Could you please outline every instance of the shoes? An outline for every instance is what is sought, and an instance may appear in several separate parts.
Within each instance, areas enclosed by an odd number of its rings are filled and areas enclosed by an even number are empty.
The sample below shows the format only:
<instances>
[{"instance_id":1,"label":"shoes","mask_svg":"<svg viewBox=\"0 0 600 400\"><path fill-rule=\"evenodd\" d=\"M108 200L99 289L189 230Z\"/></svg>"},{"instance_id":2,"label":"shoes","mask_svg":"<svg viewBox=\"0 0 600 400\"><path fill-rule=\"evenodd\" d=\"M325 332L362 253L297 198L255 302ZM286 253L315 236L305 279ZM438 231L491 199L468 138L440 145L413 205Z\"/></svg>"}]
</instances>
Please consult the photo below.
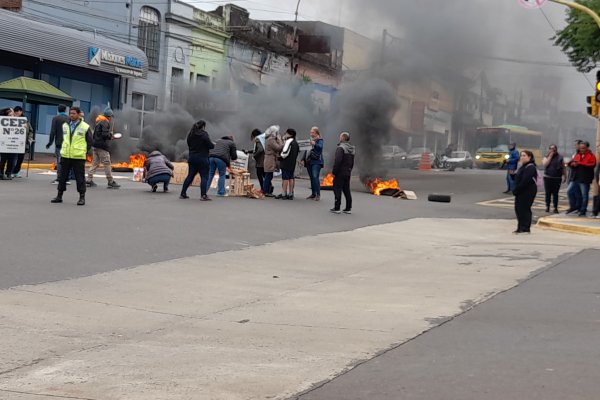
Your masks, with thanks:
<instances>
[{"instance_id":1,"label":"shoes","mask_svg":"<svg viewBox=\"0 0 600 400\"><path fill-rule=\"evenodd\" d=\"M509 194L512 192L509 190L505 191L504 190L503 194Z\"/></svg>"},{"instance_id":2,"label":"shoes","mask_svg":"<svg viewBox=\"0 0 600 400\"><path fill-rule=\"evenodd\" d=\"M285 198L283 197L288 197L286 196L288 195L280 194L276 196L275 195L275 199L279 199L280 200Z\"/></svg>"},{"instance_id":3,"label":"shoes","mask_svg":"<svg viewBox=\"0 0 600 400\"><path fill-rule=\"evenodd\" d=\"M15 178L22 178L21 174L19 173L15 174L13 174L12 177Z\"/></svg>"},{"instance_id":4,"label":"shoes","mask_svg":"<svg viewBox=\"0 0 600 400\"><path fill-rule=\"evenodd\" d=\"M67 180L66 185L71 185L71 183L72 182L68 181Z\"/></svg>"},{"instance_id":5,"label":"shoes","mask_svg":"<svg viewBox=\"0 0 600 400\"><path fill-rule=\"evenodd\" d=\"M63 201L62 198L62 192L58 192L57 196L51 200L51 203L55 204L64 202Z\"/></svg>"},{"instance_id":6,"label":"shoes","mask_svg":"<svg viewBox=\"0 0 600 400\"><path fill-rule=\"evenodd\" d=\"M306 198L307 200L311 200L316 198L316 195L312 194L314 195L311 195Z\"/></svg>"},{"instance_id":7,"label":"shoes","mask_svg":"<svg viewBox=\"0 0 600 400\"><path fill-rule=\"evenodd\" d=\"M208 195L203 195L200 200L203 201L211 201L213 200L209 198Z\"/></svg>"},{"instance_id":8,"label":"shoes","mask_svg":"<svg viewBox=\"0 0 600 400\"><path fill-rule=\"evenodd\" d=\"M577 216L582 217L586 217L587 213L583 212L581 212L577 214L579 215Z\"/></svg>"},{"instance_id":9,"label":"shoes","mask_svg":"<svg viewBox=\"0 0 600 400\"><path fill-rule=\"evenodd\" d=\"M329 210L331 211L329 212L336 214L341 214L341 210L334 208L333 208Z\"/></svg>"},{"instance_id":10,"label":"shoes","mask_svg":"<svg viewBox=\"0 0 600 400\"><path fill-rule=\"evenodd\" d=\"M554 208L553 213L555 214L559 214L559 212L558 208Z\"/></svg>"},{"instance_id":11,"label":"shoes","mask_svg":"<svg viewBox=\"0 0 600 400\"><path fill-rule=\"evenodd\" d=\"M217 194L217 197L230 197L226 194Z\"/></svg>"},{"instance_id":12,"label":"shoes","mask_svg":"<svg viewBox=\"0 0 600 400\"><path fill-rule=\"evenodd\" d=\"M157 191L158 187L159 186L155 184L153 185L152 186L152 193L155 193Z\"/></svg>"},{"instance_id":13,"label":"shoes","mask_svg":"<svg viewBox=\"0 0 600 400\"><path fill-rule=\"evenodd\" d=\"M268 193L263 196L270 198L275 198L275 196L273 194L269 193Z\"/></svg>"},{"instance_id":14,"label":"shoes","mask_svg":"<svg viewBox=\"0 0 600 400\"><path fill-rule=\"evenodd\" d=\"M343 212L344 214L348 214L348 215L352 214L352 213L351 209L344 209Z\"/></svg>"},{"instance_id":15,"label":"shoes","mask_svg":"<svg viewBox=\"0 0 600 400\"><path fill-rule=\"evenodd\" d=\"M314 201L320 201L320 196L315 196Z\"/></svg>"},{"instance_id":16,"label":"shoes","mask_svg":"<svg viewBox=\"0 0 600 400\"><path fill-rule=\"evenodd\" d=\"M89 187L97 187L97 184L92 181L93 180L90 180L86 181L86 186Z\"/></svg>"},{"instance_id":17,"label":"shoes","mask_svg":"<svg viewBox=\"0 0 600 400\"><path fill-rule=\"evenodd\" d=\"M77 203L77 206L84 206L85 204L85 195L81 194Z\"/></svg>"},{"instance_id":18,"label":"shoes","mask_svg":"<svg viewBox=\"0 0 600 400\"><path fill-rule=\"evenodd\" d=\"M550 207L546 207L546 208L545 212L548 213L550 212Z\"/></svg>"},{"instance_id":19,"label":"shoes","mask_svg":"<svg viewBox=\"0 0 600 400\"><path fill-rule=\"evenodd\" d=\"M51 184L56 185L60 184L59 183L59 181L60 180L56 179L52 181Z\"/></svg>"},{"instance_id":20,"label":"shoes","mask_svg":"<svg viewBox=\"0 0 600 400\"><path fill-rule=\"evenodd\" d=\"M107 187L110 189L117 189L121 187L117 182L113 180L114 181L109 182Z\"/></svg>"},{"instance_id":21,"label":"shoes","mask_svg":"<svg viewBox=\"0 0 600 400\"><path fill-rule=\"evenodd\" d=\"M3 175L3 180L11 180L13 179L11 175L9 174L7 175Z\"/></svg>"},{"instance_id":22,"label":"shoes","mask_svg":"<svg viewBox=\"0 0 600 400\"><path fill-rule=\"evenodd\" d=\"M164 193L168 193L169 191L169 189L168 188L164 188L163 191Z\"/></svg>"},{"instance_id":23,"label":"shoes","mask_svg":"<svg viewBox=\"0 0 600 400\"><path fill-rule=\"evenodd\" d=\"M281 199L286 200L294 200L294 195L292 194L285 196Z\"/></svg>"},{"instance_id":24,"label":"shoes","mask_svg":"<svg viewBox=\"0 0 600 400\"><path fill-rule=\"evenodd\" d=\"M182 193L179 198L182 199L189 199L189 195L188 197L187 194Z\"/></svg>"},{"instance_id":25,"label":"shoes","mask_svg":"<svg viewBox=\"0 0 600 400\"><path fill-rule=\"evenodd\" d=\"M572 214L578 211L579 210L572 209L568 209L565 214L567 215Z\"/></svg>"},{"instance_id":26,"label":"shoes","mask_svg":"<svg viewBox=\"0 0 600 400\"><path fill-rule=\"evenodd\" d=\"M531 232L530 231L526 231L516 230L512 232L514 233L513 234L517 235L522 234L531 234Z\"/></svg>"}]
</instances>

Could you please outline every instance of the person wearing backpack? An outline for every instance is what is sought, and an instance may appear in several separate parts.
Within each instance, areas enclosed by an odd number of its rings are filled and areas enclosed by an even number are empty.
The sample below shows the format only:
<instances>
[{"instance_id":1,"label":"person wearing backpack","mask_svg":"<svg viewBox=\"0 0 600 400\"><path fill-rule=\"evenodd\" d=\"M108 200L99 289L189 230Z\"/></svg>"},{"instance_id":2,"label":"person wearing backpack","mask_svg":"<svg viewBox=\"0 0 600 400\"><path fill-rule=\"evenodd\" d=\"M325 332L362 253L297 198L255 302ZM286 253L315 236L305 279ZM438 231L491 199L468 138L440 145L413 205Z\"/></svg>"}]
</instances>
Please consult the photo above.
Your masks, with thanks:
<instances>
[{"instance_id":1,"label":"person wearing backpack","mask_svg":"<svg viewBox=\"0 0 600 400\"><path fill-rule=\"evenodd\" d=\"M103 114L98 116L96 120L96 125L93 132L93 156L92 165L88 173L88 179L86 182L87 186L92 187L98 186L93 181L94 174L100 165L102 163L108 183L108 189L116 189L121 187L114 179L112 175L112 168L111 164L109 142L113 139L113 135L111 125L114 115L113 111L109 108L106 108Z\"/></svg>"},{"instance_id":2,"label":"person wearing backpack","mask_svg":"<svg viewBox=\"0 0 600 400\"><path fill-rule=\"evenodd\" d=\"M517 217L518 223L517 229L512 233L517 234L530 233L532 218L532 212L531 208L537 194L538 186L538 172L533 152L526 150L520 152L520 160L521 166L517 171L515 178L515 183L513 193L515 197L515 212Z\"/></svg>"}]
</instances>

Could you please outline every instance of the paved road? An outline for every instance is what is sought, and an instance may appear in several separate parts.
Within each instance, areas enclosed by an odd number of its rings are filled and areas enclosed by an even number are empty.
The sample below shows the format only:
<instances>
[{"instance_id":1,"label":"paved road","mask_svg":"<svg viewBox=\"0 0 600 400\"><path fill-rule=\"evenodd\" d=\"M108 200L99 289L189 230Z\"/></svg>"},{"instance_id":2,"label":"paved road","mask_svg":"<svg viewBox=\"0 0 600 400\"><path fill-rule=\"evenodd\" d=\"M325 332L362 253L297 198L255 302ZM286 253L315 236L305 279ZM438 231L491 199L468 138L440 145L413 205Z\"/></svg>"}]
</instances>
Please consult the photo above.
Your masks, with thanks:
<instances>
[{"instance_id":1,"label":"paved road","mask_svg":"<svg viewBox=\"0 0 600 400\"><path fill-rule=\"evenodd\" d=\"M3 227L0 231L2 254L0 262L0 289L22 284L47 282L83 276L183 257L244 248L250 246L323 233L352 230L361 227L422 217L513 218L512 210L478 206L474 203L499 197L504 184L502 171L423 172L400 170L395 173L403 188L415 190L420 197L418 201L404 201L378 197L365 193L359 182L355 182L355 213L351 216L334 216L327 213L332 204L332 192L324 193L322 203L306 201L308 181L299 181L297 193L298 201L284 202L272 200L258 201L228 198L204 204L194 199L178 201L177 186L173 186L170 194L150 194L146 185L120 180L123 189L114 191L99 187L89 191L86 207L75 207L76 195L73 185L65 195L65 204L52 206L48 201L55 195L56 187L49 184L51 176L34 174L28 179L0 182L0 220ZM426 196L430 192L455 193L452 204L427 203Z\"/></svg>"},{"instance_id":2,"label":"paved road","mask_svg":"<svg viewBox=\"0 0 600 400\"><path fill-rule=\"evenodd\" d=\"M426 333L403 345L369 361L327 384L298 398L302 400L390 400L395 399L418 400L481 400L527 399L554 400L596 399L600 390L598 363L600 356L600 298L598 262L600 251L586 251L560 263L554 267L443 325Z\"/></svg>"}]
</instances>

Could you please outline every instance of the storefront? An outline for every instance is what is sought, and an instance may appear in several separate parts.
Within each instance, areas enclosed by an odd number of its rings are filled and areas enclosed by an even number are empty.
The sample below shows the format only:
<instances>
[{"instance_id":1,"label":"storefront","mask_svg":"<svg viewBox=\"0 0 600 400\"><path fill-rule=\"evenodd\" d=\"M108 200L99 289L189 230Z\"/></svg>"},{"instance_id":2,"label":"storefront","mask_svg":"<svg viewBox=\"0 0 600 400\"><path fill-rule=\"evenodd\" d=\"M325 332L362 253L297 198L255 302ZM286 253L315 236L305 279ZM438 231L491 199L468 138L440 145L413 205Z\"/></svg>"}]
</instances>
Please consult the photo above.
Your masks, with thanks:
<instances>
[{"instance_id":1,"label":"storefront","mask_svg":"<svg viewBox=\"0 0 600 400\"><path fill-rule=\"evenodd\" d=\"M127 87L133 79L146 79L148 64L145 54L136 47L122 43L91 33L28 20L12 12L0 10L0 82L21 76L25 76L43 80L58 88L75 99L74 105L79 107L87 114L95 108L101 110L109 105L115 109L120 109L126 100ZM49 134L51 120L56 114L56 107L27 105L26 116L33 122L37 132L37 143L44 143L48 140L43 136ZM14 106L19 103L0 99L0 107ZM38 151L46 151L44 147L38 144Z\"/></svg>"}]
</instances>

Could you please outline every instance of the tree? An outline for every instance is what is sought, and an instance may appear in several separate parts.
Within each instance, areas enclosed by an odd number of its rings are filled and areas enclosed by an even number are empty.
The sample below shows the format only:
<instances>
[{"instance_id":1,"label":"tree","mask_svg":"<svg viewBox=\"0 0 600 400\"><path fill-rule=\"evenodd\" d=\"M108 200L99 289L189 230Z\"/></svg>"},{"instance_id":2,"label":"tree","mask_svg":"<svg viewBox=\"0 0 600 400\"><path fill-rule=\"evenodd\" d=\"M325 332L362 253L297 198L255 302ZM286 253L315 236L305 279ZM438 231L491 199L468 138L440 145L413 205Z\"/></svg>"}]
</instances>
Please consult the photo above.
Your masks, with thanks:
<instances>
[{"instance_id":1,"label":"tree","mask_svg":"<svg viewBox=\"0 0 600 400\"><path fill-rule=\"evenodd\" d=\"M568 25L563 29L557 32L556 36L552 38L556 46L559 46L579 72L587 73L594 69L600 62L600 30L597 24L590 16L583 12L575 9L569 9L567 20ZM577 2L584 5L597 12L600 11L600 0L581 0Z\"/></svg>"}]
</instances>

